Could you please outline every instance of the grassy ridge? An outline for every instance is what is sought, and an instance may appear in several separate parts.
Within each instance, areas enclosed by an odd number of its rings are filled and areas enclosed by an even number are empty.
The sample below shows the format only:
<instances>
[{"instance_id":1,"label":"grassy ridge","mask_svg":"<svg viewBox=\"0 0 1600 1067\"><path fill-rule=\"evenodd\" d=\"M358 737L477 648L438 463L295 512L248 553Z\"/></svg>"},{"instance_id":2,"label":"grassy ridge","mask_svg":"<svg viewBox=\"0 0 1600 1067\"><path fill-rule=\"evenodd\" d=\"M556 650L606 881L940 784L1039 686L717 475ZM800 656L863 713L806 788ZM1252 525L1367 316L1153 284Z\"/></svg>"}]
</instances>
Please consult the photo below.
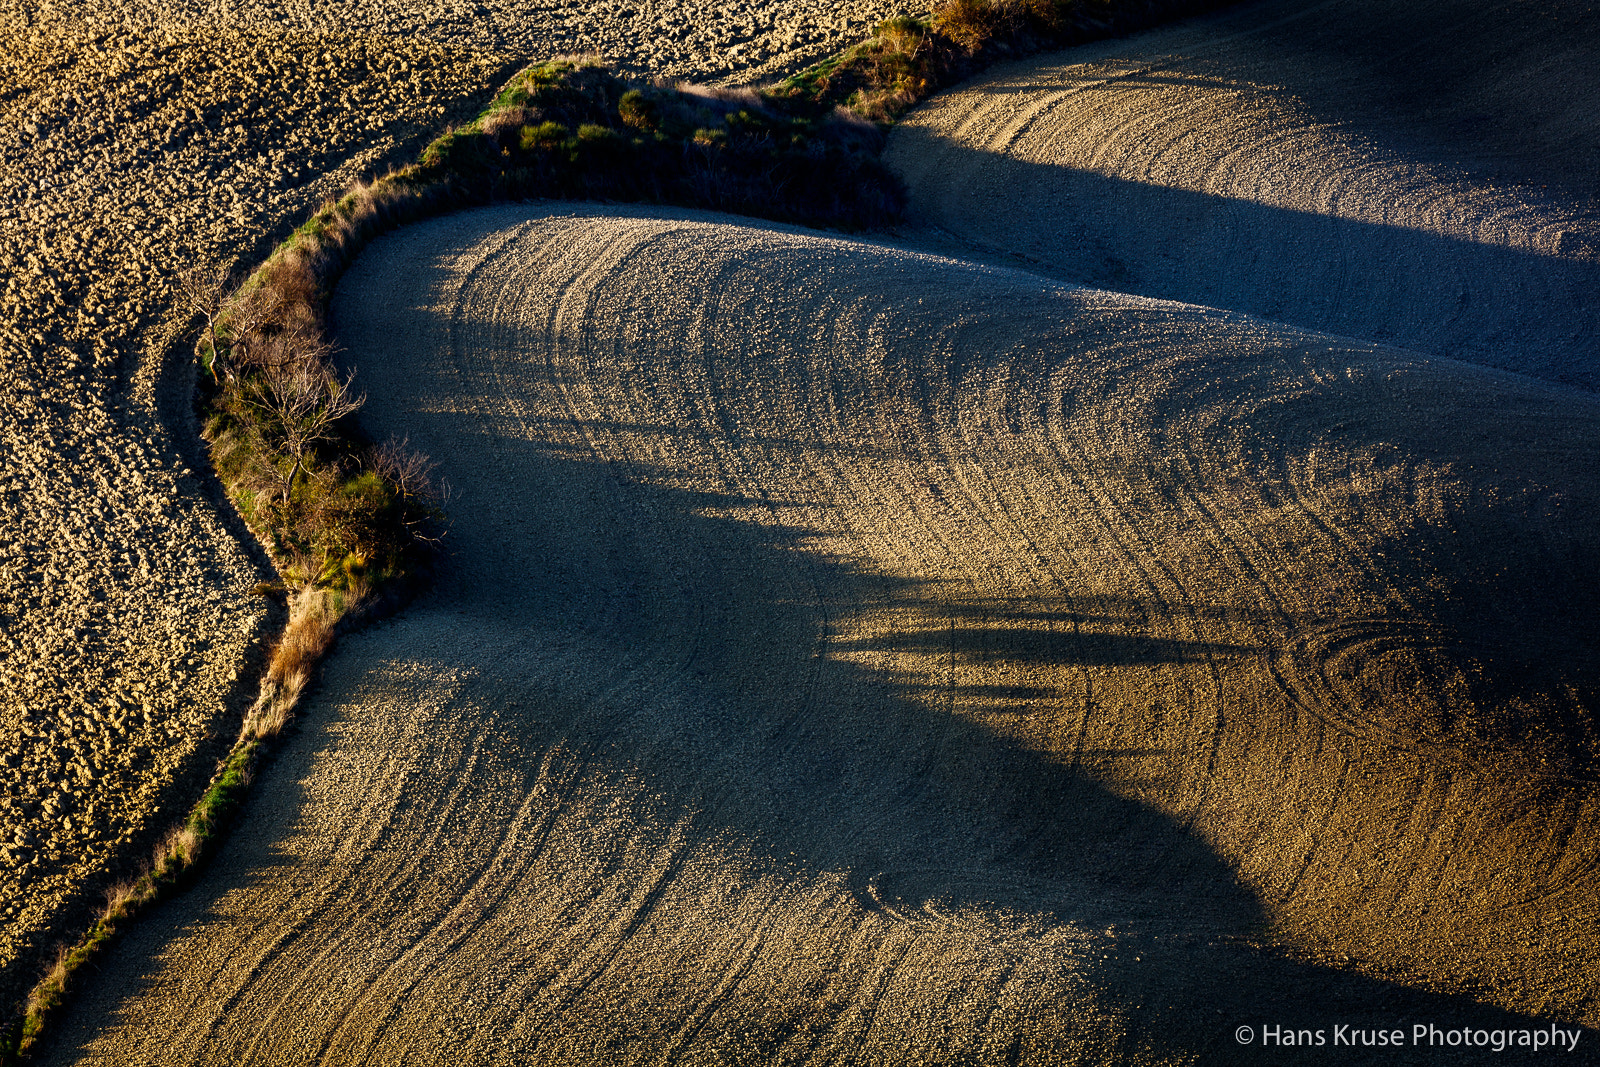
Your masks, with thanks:
<instances>
[{"instance_id":1,"label":"grassy ridge","mask_svg":"<svg viewBox=\"0 0 1600 1067\"><path fill-rule=\"evenodd\" d=\"M884 142L883 130L846 109L786 109L770 93L632 82L593 60L557 60L519 73L479 119L438 139L424 151L417 169L402 176L413 182L446 184L458 198L470 202L537 197L639 201L706 208L810 225L856 229L888 224L898 218L904 206L902 189L878 158Z\"/></svg>"},{"instance_id":2,"label":"grassy ridge","mask_svg":"<svg viewBox=\"0 0 1600 1067\"><path fill-rule=\"evenodd\" d=\"M1230 0L943 0L926 20L900 16L880 24L871 38L771 88L730 90L628 80L593 60L559 59L521 71L474 122L446 133L426 148L418 161L324 204L235 290L224 270L190 270L180 280L190 308L206 322L196 351L206 375L201 404L213 466L244 518L273 555L290 599L290 620L273 649L259 696L210 787L136 877L111 889L95 925L58 958L30 994L24 1013L0 1034L0 1067L24 1061L40 1044L79 976L139 913L181 890L218 841L242 802L254 772L282 731L337 631L426 580L447 492L432 485L430 461L395 440L376 445L364 438L354 417L362 402L351 377L338 370L326 331L327 300L342 271L372 239L405 223L499 200L540 197L626 200L706 208L807 225L857 229L892 225L904 212L904 191L879 159L888 126L916 102L997 60L1106 37L1222 5Z\"/></svg>"},{"instance_id":3,"label":"grassy ridge","mask_svg":"<svg viewBox=\"0 0 1600 1067\"><path fill-rule=\"evenodd\" d=\"M941 0L926 18L899 16L879 24L872 37L764 92L767 97L783 106L812 109L840 107L875 123L887 126L922 99L1001 60L1131 33L1174 19L1226 6L1234 0Z\"/></svg>"}]
</instances>

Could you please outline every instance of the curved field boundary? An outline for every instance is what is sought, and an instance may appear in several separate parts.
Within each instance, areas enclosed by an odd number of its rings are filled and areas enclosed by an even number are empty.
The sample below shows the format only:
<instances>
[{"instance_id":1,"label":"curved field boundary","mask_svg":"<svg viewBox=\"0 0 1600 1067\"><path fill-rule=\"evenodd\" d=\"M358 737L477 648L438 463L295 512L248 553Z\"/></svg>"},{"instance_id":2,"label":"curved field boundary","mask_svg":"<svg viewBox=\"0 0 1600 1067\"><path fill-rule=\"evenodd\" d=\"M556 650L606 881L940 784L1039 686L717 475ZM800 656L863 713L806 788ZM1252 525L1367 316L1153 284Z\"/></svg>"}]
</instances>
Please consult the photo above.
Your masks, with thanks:
<instances>
[{"instance_id":1,"label":"curved field boundary","mask_svg":"<svg viewBox=\"0 0 1600 1067\"><path fill-rule=\"evenodd\" d=\"M1229 309L1580 385L1600 388L1600 214L1595 181L1600 17L1583 4L1557 3L1539 9L1477 0L1440 0L1403 4L1282 0L1112 43L994 69L918 110L895 130L885 158L906 182L918 221L1072 281Z\"/></svg>"},{"instance_id":2,"label":"curved field boundary","mask_svg":"<svg viewBox=\"0 0 1600 1067\"><path fill-rule=\"evenodd\" d=\"M333 312L380 427L405 427L460 487L454 555L435 594L397 622L347 641L306 724L203 884L119 949L57 1050L61 1062L671 1062L716 1054L731 1062L1176 1062L1235 1055L1239 1021L1430 1018L1501 1027L1543 1024L1477 1004L1462 991L1543 1017L1594 1022L1594 788L1536 772L1592 766L1594 731L1560 695L1592 682L1592 661L1562 657L1564 676L1527 673L1526 648L1592 647L1588 585L1569 566L1594 548L1599 404L1525 379L1182 305L1060 287L1030 275L704 216L504 207L427 222L379 240L347 274ZM1522 616L1485 616L1473 598L1512 589L1529 605ZM1452 758L1461 749L1495 761L1485 773Z\"/></svg>"},{"instance_id":3,"label":"curved field boundary","mask_svg":"<svg viewBox=\"0 0 1600 1067\"><path fill-rule=\"evenodd\" d=\"M251 339L249 331L236 329L241 319L253 320L258 326L275 317L278 321L271 323L293 337L298 344L286 347L279 346L280 350L296 349L298 354L294 362L305 368L315 369L321 366L320 359L305 359L307 346L311 351L318 348L323 301L328 289L348 258L356 252L373 233L411 218L432 213L460 203L495 198L493 180L488 192L479 187L483 174L474 172L475 166L460 166L466 156L471 156L477 124L471 124L465 138L459 130L435 143L424 156L424 166L420 174L417 168L408 168L408 177L421 181L395 180L394 174L373 186L358 184L339 201L326 201L309 221L275 252L263 269L256 273L253 282L267 281L265 285L248 285L250 299L224 307L220 301L223 274L207 265L203 257L197 262L192 262L182 285L189 311L201 313L207 321L199 351L202 361L211 372L214 383L236 386L229 371L233 370L230 360L219 358L225 354L218 351L219 342L230 341L236 350L231 354L237 356L240 343L249 348ZM131 910L147 905L163 896L174 872L186 872L202 849L194 846L210 840L217 828L212 798L218 781L225 776L220 769L217 777L213 778L212 788L192 809L182 825L174 829L157 849L154 858L154 870L107 889L107 903L88 931L72 947L60 946L57 961L33 987L19 1018L6 1025L0 1040L0 1060L11 1056L19 1045L26 1048L36 1043L42 1033L44 1014L58 1009L75 972L86 965L131 917ZM328 545L316 543L331 540L341 541L328 566L322 567L313 564L311 570L320 571L317 581L326 583L331 577L337 585L350 585L339 580L345 572L356 578L355 585L341 590L340 599L348 594L356 600L362 588L369 587L371 576L363 573L382 556L387 562L376 570L392 572L398 561L400 571L409 571L415 559L396 561L392 553L357 535L353 546L350 539L327 527L312 530L311 545L307 545L306 531L294 528L306 524L293 521L273 521L266 513L271 510L253 506L252 498L262 475L273 472L273 467L284 467L288 460L260 444L247 426L241 429L240 423L250 424L251 418L240 418L249 412L250 406L235 403L230 411L224 411L221 423L213 425L212 442L214 453L223 456L217 462L230 491L247 514L254 528L267 534L265 539L279 549L280 563L285 556L299 558L308 553L314 559L328 554ZM1031 47L1026 40L1029 28L1043 16L1057 39L1092 37L1114 32L1126 24L1141 24L1170 16L1172 12L1186 7L1184 2L1173 3L1162 0L1146 0L1142 3L1133 3L1126 0L1100 0L1091 7L1078 6L1068 9L1050 4L1028 8L1021 38L1016 35L1023 9L1003 4L955 5L961 19L946 19L944 7L935 13L934 22L961 37L961 61L965 70L975 63L987 62L987 57L995 52L1009 52L1024 46ZM338 616L340 609L335 602L312 593L299 599L300 610L279 642L263 683L263 692L254 710L247 714L243 736L218 766L225 765L235 772L253 765L256 739L265 734L275 733L286 720L288 708L295 702L300 688L309 678L316 659L331 637L331 632L323 619L324 615ZM863 85L870 85L879 104L886 93L897 101L896 108L903 107L908 100L898 82L892 85L884 81L885 74L892 75L899 68L895 65L906 58L899 50L908 42L903 32L909 27L915 30L919 40L928 34L929 24L903 19L894 19L880 27L880 34L854 49L838 63L828 63L808 71L801 82L787 83L784 87L792 105L800 98L806 99L798 105L801 111L811 111L822 117L834 105L836 97L842 99L848 96L848 102L859 111L866 107L867 100L858 93L851 95L846 81L866 79ZM824 156L836 155L842 140L856 162L840 168L836 160L817 169L802 165L798 177L795 173L765 174L765 181L775 178L778 189L788 188L790 199L812 200L807 207L791 202L785 210L773 206L770 196L766 201L767 209L778 214L809 218L815 216L819 209L817 201L824 201L820 209L824 216L831 210L843 208L847 214L862 201L873 199L873 185L881 175L881 168L876 166L875 151L880 142L871 136L863 138L873 149L863 154L855 153L851 142L862 138L849 136L825 136L812 147L821 147L825 141L829 146ZM367 458L379 461L371 464L387 492L388 500L379 502L379 511L394 512L399 504L399 524L404 527L402 540L408 542L422 511L431 510L420 505L427 503L412 492L416 487L408 484L411 475L423 472L425 480L426 457L407 458L402 447L392 452L382 448ZM615 132L599 146L586 142L586 136L599 128L579 125L575 141L544 146L573 153L568 162L577 166L564 168L583 178L579 183L593 194L597 188L589 183L598 178L600 190L615 191L612 187L623 172L639 169L638 160L618 159L614 150L618 143ZM379 72L364 69L363 49L341 49L338 61L328 52L321 52L318 62L326 64L347 64L356 69L351 72L359 82L363 74L373 74L375 81L386 81L397 74L404 76L412 71L410 64L402 61L396 65L385 59L378 62ZM5 847L5 858L20 869L27 864L37 865L39 859L32 846L39 843L38 836L25 825L17 831L10 845ZM646 112L654 112L661 103L679 95L657 86L646 101L639 92L624 95L622 102L625 106L630 95L646 105L643 110L630 115L626 106L620 116L627 127L637 125ZM709 173L704 177L717 179L710 182L710 189L690 194L688 199L695 201L709 200L727 207L730 202L729 189L738 185L737 174L730 186L726 174L718 176ZM147 58L160 55L161 51L136 43L125 56L111 57L111 68L117 76L125 76L140 65L134 57ZM360 491L353 494L345 491L353 488L362 489L362 479L358 479L340 489L344 499L335 504L372 504L371 492ZM79 746L72 767L80 775L93 776L97 761ZM749 94L711 92L702 94L708 103L726 99L738 107L757 98ZM108 730L114 737L126 732L126 720L121 713L126 697L119 695ZM53 822L60 814L63 807L70 809L76 805L62 797L52 797L47 794L44 815ZM107 53L95 42L101 40L102 29L96 27L92 18L89 23L75 28L89 31L89 45L101 59L108 59ZM16 805L7 797L10 811L30 819L38 813L25 797L22 804ZM441 168L436 167L440 153L453 149L467 149L453 165L448 164ZM36 112L27 126L30 135L38 134L40 123L51 126L51 116ZM39 736L34 729L35 724L24 717L15 741ZM50 271L44 271L33 278L43 282L46 290L59 303ZM62 894L57 893L44 910L56 909L56 927L64 926L61 916ZM157 108L173 102L167 98L172 91L172 85L161 85L155 95ZM80 325L85 321L97 321L101 309L87 305L80 314ZM19 986L18 967L12 966L10 975L0 974L0 984ZM842 127L824 116L823 125L810 132L826 134L831 130L836 134ZM736 126L735 115L729 112L717 130L724 136ZM0 945L0 954L13 951L7 959L0 959L0 964L17 962L14 950L20 942ZM171 138L191 120L186 111L182 121L168 125L165 136ZM173 348L173 330L181 328L173 321L166 337L159 345L164 351ZM166 26L158 32L152 31L152 36L171 44L173 27ZM75 827L69 820L50 830L67 829L70 834L84 830L84 819ZM513 107L492 109L499 120L510 119L510 111L518 110L512 100ZM246 773L243 780L233 784L226 807L232 807L234 789L241 789L250 776ZM525 125L520 131L526 143L528 134L549 129L550 123L536 129ZM294 471L301 468L301 456L296 456L288 482L292 496ZM27 771L38 774L39 755L51 754L35 752ZM376 146L370 146L366 159L370 162L384 155ZM946 54L935 65L949 74L951 58ZM517 181L501 182L498 192L502 195L517 185ZM97 344L96 360L103 359L106 355L103 336ZM58 35L50 30L35 36L37 40L54 40ZM22 27L30 26L34 16L24 11L20 16ZM76 799L82 795L78 789L69 785L63 792ZM156 81L161 82L161 64L152 64L148 70L157 74ZM69 732L77 726L68 715L61 722ZM297 567L288 571L297 581L306 578ZM81 548L81 542L70 535L64 540L75 548ZM661 159L656 158L643 169L660 169ZM748 122L750 115L741 109L737 116L739 122ZM59 102L47 95L41 102L52 107ZM171 11L155 20L163 25L170 20ZM295 109L291 109L278 115L280 121L286 121ZM45 780L51 784L51 772L48 766L42 770ZM45 334L36 331L31 337L42 344ZM78 248L72 239L64 243L69 252ZM923 78L922 93L930 90L932 83ZM31 672L26 677L31 686L38 676ZM607 116L610 126L617 127L616 116ZM960 32L952 29L962 19L966 20ZM660 173L653 176L658 186L665 180ZM339 507L330 508L322 507L319 512L340 511ZM151 94L141 94L140 102L149 102ZM522 112L517 122L534 117ZM264 310L270 311L266 320L256 313ZM847 189L843 195L836 187L842 182ZM385 457L401 464L401 469L396 469L393 462L385 462ZM27 263L31 269L37 262L29 256ZM340 445L360 445L360 442L336 442ZM885 206L893 201L892 195L883 198ZM81 404L68 400L75 409L82 410ZM776 116L763 113L762 120L770 120ZM173 81L180 85L184 78L179 74ZM148 719L151 706L145 702L145 713ZM180 640L178 647L181 651L189 648ZM118 842L125 842L130 835L125 832ZM13 905L6 914L15 915L17 909ZM253 90L259 84L246 78ZM619 101L608 99L601 102L614 105ZM53 577L57 575L51 566L46 571ZM188 403L178 400L179 408L186 408ZM91 803L105 798L91 795ZM763 202L761 194L752 199L757 203ZM506 122L500 121L501 133L505 132ZM89 732L95 732L102 720L95 716L97 727ZM565 169L558 164L554 168L559 174ZM76 25L70 16L64 25ZM712 132L701 130L694 136L698 142L701 133ZM38 789L36 784L30 792L37 797ZM236 670L229 678L238 681ZM84 314L92 315L92 320L84 320ZM946 51L954 45L945 41ZM69 54L79 41L67 48ZM13 263L14 257L7 256L7 263ZM499 100L496 104L505 105L508 100ZM731 197L733 201L743 202L740 197ZM356 565L354 572L347 565L352 563ZM645 126L654 126L655 122L644 122ZM359 453L365 450L358 447L352 451ZM572 179L575 175L567 172L566 178ZM341 104L349 103L346 97L341 99ZM523 142L521 148L525 151L529 146ZM275 203L279 199L275 194L271 198ZM274 303L278 306L274 312L270 307ZM9 757L7 761L15 765L16 761ZM883 31L894 30L885 37ZM768 103L773 102L767 97L761 97ZM74 628L73 637L81 632ZM555 112L565 114L558 106ZM760 129L754 131L760 140ZM519 161L525 164L530 161L524 158ZM141 266L147 266L140 255ZM167 400L169 407L173 399L169 396ZM396 482L392 475L402 476ZM917 49L913 48L911 55L915 56ZM475 165L482 160L470 160ZM30 909L24 907L24 917ZM511 132L516 133L514 121ZM792 45L796 42L791 38L788 43ZM249 442L240 448L241 441ZM34 896L42 896L36 889ZM273 346L268 337L268 348ZM818 197L819 189L825 194ZM10 651L17 652L13 644ZM142 681L135 688L143 687ZM235 400L239 399L235 388Z\"/></svg>"}]
</instances>

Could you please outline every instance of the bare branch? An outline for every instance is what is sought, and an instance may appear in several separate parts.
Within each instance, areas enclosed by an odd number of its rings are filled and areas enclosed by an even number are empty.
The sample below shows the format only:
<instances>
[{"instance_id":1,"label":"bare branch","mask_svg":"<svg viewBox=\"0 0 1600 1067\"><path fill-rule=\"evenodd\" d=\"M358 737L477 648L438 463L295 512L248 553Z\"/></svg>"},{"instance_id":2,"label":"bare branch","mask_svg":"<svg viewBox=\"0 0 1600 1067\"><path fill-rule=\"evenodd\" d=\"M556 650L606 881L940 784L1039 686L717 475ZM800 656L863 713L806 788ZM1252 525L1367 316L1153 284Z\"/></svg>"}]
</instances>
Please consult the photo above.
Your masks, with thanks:
<instances>
[{"instance_id":1,"label":"bare branch","mask_svg":"<svg viewBox=\"0 0 1600 1067\"><path fill-rule=\"evenodd\" d=\"M369 453L369 462L373 470L392 484L406 503L414 505L402 519L413 538L422 544L437 545L443 541L437 523L453 494L453 488L447 480L433 480L438 464L421 452L410 447L408 438L398 439L393 436Z\"/></svg>"},{"instance_id":2,"label":"bare branch","mask_svg":"<svg viewBox=\"0 0 1600 1067\"><path fill-rule=\"evenodd\" d=\"M410 447L408 437L401 439L391 436L387 441L372 450L370 458L372 469L394 485L403 497L420 501L431 506L439 504L440 488L434 485L433 475L438 465L423 453Z\"/></svg>"},{"instance_id":3,"label":"bare branch","mask_svg":"<svg viewBox=\"0 0 1600 1067\"><path fill-rule=\"evenodd\" d=\"M329 349L326 342L297 333L281 335L285 340L275 359L260 365L260 370L240 397L263 414L284 452L294 461L282 485L282 499L287 505L294 483L305 468L309 452L317 443L333 439L335 424L362 407L366 398L353 389L353 374L342 379L322 357Z\"/></svg>"},{"instance_id":4,"label":"bare branch","mask_svg":"<svg viewBox=\"0 0 1600 1067\"><path fill-rule=\"evenodd\" d=\"M248 366L254 362L253 355L261 343L265 328L275 320L276 310L258 287L246 293L235 292L224 313L224 319L230 339L233 359L240 366Z\"/></svg>"},{"instance_id":5,"label":"bare branch","mask_svg":"<svg viewBox=\"0 0 1600 1067\"><path fill-rule=\"evenodd\" d=\"M233 276L233 262L202 261L183 268L177 274L177 282L184 305L205 319L205 328L210 344L211 360L209 368L214 382L219 381L218 364L222 362L224 374L227 368L222 356L218 327Z\"/></svg>"}]
</instances>

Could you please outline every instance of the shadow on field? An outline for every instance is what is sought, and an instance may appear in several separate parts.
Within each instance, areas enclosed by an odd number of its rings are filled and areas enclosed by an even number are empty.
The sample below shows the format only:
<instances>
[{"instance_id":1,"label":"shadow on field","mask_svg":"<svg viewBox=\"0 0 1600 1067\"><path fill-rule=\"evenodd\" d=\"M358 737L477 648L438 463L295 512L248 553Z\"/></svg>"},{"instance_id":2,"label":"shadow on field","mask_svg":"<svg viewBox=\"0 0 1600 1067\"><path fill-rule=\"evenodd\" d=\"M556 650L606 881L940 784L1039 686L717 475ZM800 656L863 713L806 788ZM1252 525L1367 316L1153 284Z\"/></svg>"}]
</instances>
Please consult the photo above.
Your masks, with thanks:
<instances>
[{"instance_id":1,"label":"shadow on field","mask_svg":"<svg viewBox=\"0 0 1600 1067\"><path fill-rule=\"evenodd\" d=\"M1586 222L1579 231L1540 235L1562 254L1544 254L1443 236L1417 228L1376 224L1124 179L954 146L919 126L898 127L887 159L910 184L913 222L947 228L1014 264L1098 288L1190 303L1507 370L1591 390L1600 389L1600 306L1591 295L1600 289L1600 227ZM1119 78L1114 85L1167 84L1170 74ZM1060 87L1044 81L999 91L1043 95ZM927 167L927 178L905 173L908 160ZM987 196L1001 192L1005 203L991 208ZM1541 219L1520 220L1539 230Z\"/></svg>"},{"instance_id":2,"label":"shadow on field","mask_svg":"<svg viewBox=\"0 0 1600 1067\"><path fill-rule=\"evenodd\" d=\"M1264 79L1284 86L1315 115L1326 121L1404 123L1411 134L1476 163L1500 179L1565 186L1569 195L1590 199L1600 192L1595 179L1600 170L1600 146L1594 136L1594 110L1600 99L1600 70L1591 59L1600 49L1600 11L1585 0L1554 0L1536 5L1499 3L1494 0L1449 0L1401 5L1368 2L1322 5L1307 21L1274 21L1284 4L1262 4L1236 12L1239 19L1269 22L1253 34ZM1204 54L1190 61L1195 72L1208 70ZM1240 72L1213 70L1218 76Z\"/></svg>"},{"instance_id":3,"label":"shadow on field","mask_svg":"<svg viewBox=\"0 0 1600 1067\"><path fill-rule=\"evenodd\" d=\"M1028 337L1028 365L1001 367L1004 343L976 320L1033 315L979 294L961 311L971 332L935 348L909 327L847 367L861 346L842 328L833 357L802 366L745 339L737 299L714 307L726 330L680 346L656 303L582 309L643 333L610 339L569 315L541 328L536 315L496 303L489 341L474 328L362 366L377 430L404 427L456 487L451 550L434 591L372 639L350 673L383 664L404 678L373 677L313 705L273 784L178 921L271 925L215 906L220 890L273 880L295 863L323 893L272 942L257 973L222 978L237 1027L212 1020L215 1060L263 1036L249 1026L299 1025L304 983L317 983L310 1044L328 1050L360 1043L366 1010L400 1043L423 1031L398 1025L449 1000L498 996L492 975L511 975L511 1004L459 1022L488 1041L526 1019L527 1062L660 1062L678 1055L762 1065L831 1037L856 1042L835 1060L969 1063L1285 1062L1518 1061L1516 1053L1364 1050L1333 1045L1334 1027L1547 1029L1545 1021L1279 954L1268 948L1272 915L1211 843L1183 820L1128 797L1159 743L1139 708L1082 692L1103 669L1196 665L1183 684L1279 652L1239 641L1184 640L1197 616L1229 634L1273 632L1272 624L1223 626L1262 605L1190 604L1179 580L1171 604L1135 596L985 595L1003 561L982 558L994 539L950 546L916 516L849 514L834 496L907 475L919 435L974 429L958 417L968 379L1020 368L1022 405L1081 404L1078 429L1152 461L1093 476L1112 508L1129 499L1119 478L1183 479L1157 470L1160 449L1212 457L1189 478L1241 476L1216 456L1255 458L1206 432L1279 436L1274 456L1299 454L1327 428L1239 410L1231 397L1263 397L1240 370L1174 387L1116 347L1129 317L1076 337L1106 374L1064 399L1056 352ZM338 714L404 714L400 701L421 701L405 736L373 729L362 742L391 741L401 805L363 807L356 818L405 821L383 848L320 862L287 852L321 756L367 760ZM1168 765L1204 790L1238 772L1213 721L1195 721ZM1245 797L1240 822L1294 827L1304 795ZM1337 906L1395 874L1364 861L1326 890ZM1262 1025L1323 1033L1320 1048L1261 1047ZM1490 526L1467 547L1514 573L1519 542L1495 555ZM1141 486L1153 537L1185 535L1161 524L1162 486ZM983 1044L938 1045L940 1020L976 1028ZM746 894L781 913L752 927L730 899ZM1294 472L1258 465L1252 485L1289 492ZM1270 709L1215 709L1237 723L1284 724ZM1227 403L1183 404L1180 389L1231 389ZM749 295L750 285L704 274L705 293ZM813 248L801 266L827 277L838 265ZM1159 412L1141 426L1138 400L1160 387ZM560 354L593 375L551 373L552 347ZM994 504L979 494L952 508L966 519ZM1166 712L1206 720L1198 696ZM830 436L817 397L841 401ZM1265 760L1306 758L1267 739ZM787 926L832 923L814 943ZM890 977L865 973L901 946ZM820 964L790 952L796 944L832 955ZM1563 872L1590 878L1583 850ZM1264 341L1251 366L1279 367ZM820 990L791 977L811 965ZM690 292L680 308L714 306Z\"/></svg>"},{"instance_id":4,"label":"shadow on field","mask_svg":"<svg viewBox=\"0 0 1600 1067\"><path fill-rule=\"evenodd\" d=\"M1261 905L1205 842L1166 816L1107 789L1084 765L1105 767L1139 752L1085 752L1072 764L1039 755L936 705L937 682L866 667L844 654L997 655L1035 665L1171 663L1255 653L1240 646L1156 639L1147 630L1160 605L1093 602L1042 611L941 601L935 587L862 570L817 548L824 531L783 524L771 500L682 490L655 483L647 468L586 462L508 435L470 443L484 452L446 460L471 517L462 522L435 602L488 634L520 625L613 649L593 669L619 672L597 687L628 696L588 701L569 715L550 719L548 701L522 701L534 714L502 709L499 727L530 770L557 744L644 775L660 804L649 817L664 826L688 816L703 843L735 835L763 866L802 878L843 871L860 906L895 922L936 926L950 915L973 912L1027 917L1038 932L1064 925L1106 936L1106 953L1086 965L1098 1006L1121 1023L1089 1059L1129 1063L1153 1053L1216 1062L1282 1062L1286 1050L1237 1043L1236 1027L1272 1025L1323 1032L1328 1045L1293 1054L1364 1063L1362 1050L1332 1046L1335 1025L1401 1027L1539 1028L1548 1022L1288 958L1258 946L1268 921ZM949 625L853 642L833 641L839 613L891 605ZM1034 1057L1067 1022L1041 1003L1038 1034L1014 1034L1008 1062ZM1049 697L1053 691L1023 686L971 693L955 686L947 701ZM495 480L497 470L520 471L517 491ZM1439 1046L1421 1058L1452 1063L1453 1050ZM927 977L955 988L964 979L955 973Z\"/></svg>"}]
</instances>

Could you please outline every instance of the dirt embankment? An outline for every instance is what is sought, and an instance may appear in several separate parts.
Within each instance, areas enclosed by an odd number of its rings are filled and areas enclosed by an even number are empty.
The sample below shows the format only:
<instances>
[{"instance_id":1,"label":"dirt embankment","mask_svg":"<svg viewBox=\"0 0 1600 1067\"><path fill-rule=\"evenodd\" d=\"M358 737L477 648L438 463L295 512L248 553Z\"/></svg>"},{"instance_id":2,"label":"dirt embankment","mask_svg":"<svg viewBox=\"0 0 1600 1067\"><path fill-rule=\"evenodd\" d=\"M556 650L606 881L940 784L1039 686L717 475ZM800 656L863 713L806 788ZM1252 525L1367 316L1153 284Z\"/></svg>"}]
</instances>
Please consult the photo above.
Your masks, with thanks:
<instances>
[{"instance_id":1,"label":"dirt embankment","mask_svg":"<svg viewBox=\"0 0 1600 1067\"><path fill-rule=\"evenodd\" d=\"M362 370L372 426L409 432L458 487L452 559L436 593L394 623L346 642L299 734L202 884L123 944L63 1035L59 1063L902 1063L1239 1062L1238 1024L1528 1023L1473 1002L1597 1024L1596 621L1594 614L1600 402L1525 379L1175 304L1054 286L1036 276L689 214L505 208L431 222L384 238L346 276L335 308L341 340Z\"/></svg>"},{"instance_id":2,"label":"dirt embankment","mask_svg":"<svg viewBox=\"0 0 1600 1067\"><path fill-rule=\"evenodd\" d=\"M920 222L1071 281L1238 311L1595 388L1600 387L1600 135L1600 13L1589 3L1508 4L1483 0L1444 0L1399 4L1375 0L1277 0L1133 38L995 69L917 110L894 133L885 159L907 180Z\"/></svg>"}]
</instances>

